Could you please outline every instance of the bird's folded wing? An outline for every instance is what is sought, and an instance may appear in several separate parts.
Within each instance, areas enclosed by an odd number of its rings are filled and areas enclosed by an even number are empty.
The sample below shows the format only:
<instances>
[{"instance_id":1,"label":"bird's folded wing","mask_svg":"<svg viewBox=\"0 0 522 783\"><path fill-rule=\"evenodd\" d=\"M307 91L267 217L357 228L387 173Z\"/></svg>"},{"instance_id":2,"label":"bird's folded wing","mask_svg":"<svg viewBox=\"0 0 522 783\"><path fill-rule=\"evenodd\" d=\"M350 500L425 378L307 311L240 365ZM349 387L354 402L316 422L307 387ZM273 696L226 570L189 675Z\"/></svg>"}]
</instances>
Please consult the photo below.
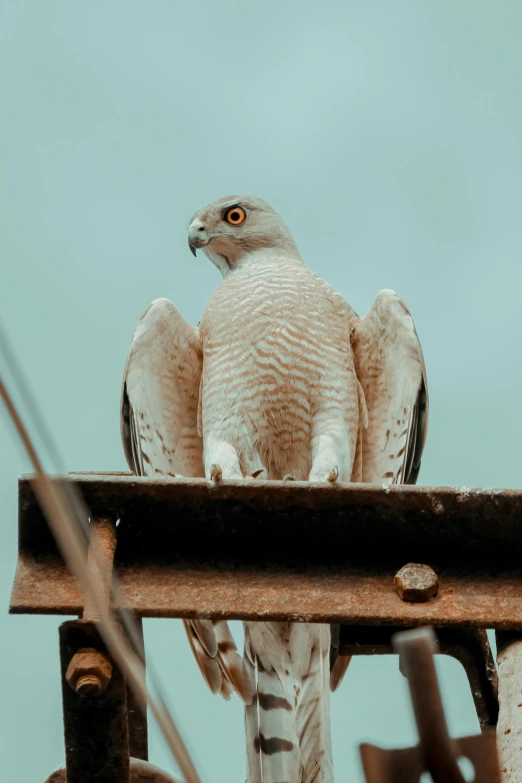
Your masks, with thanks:
<instances>
[{"instance_id":1,"label":"bird's folded wing","mask_svg":"<svg viewBox=\"0 0 522 783\"><path fill-rule=\"evenodd\" d=\"M395 292L383 289L377 296L368 314L362 319L354 318L351 331L351 340L357 376L363 390L367 411L367 426L362 428L360 440L362 471L362 481L387 485L392 483L415 484L418 476L427 431L428 411L427 381L421 346L409 311Z\"/></svg>"},{"instance_id":2,"label":"bird's folded wing","mask_svg":"<svg viewBox=\"0 0 522 783\"><path fill-rule=\"evenodd\" d=\"M198 330L185 321L171 302L165 299L159 299L154 301L141 317L134 334L124 374L121 403L121 433L126 458L130 468L137 475L159 478L180 476L191 477L204 477L202 439L198 431L198 415L199 393L202 369L202 348ZM205 620L184 620L184 626L198 665L211 690L229 698L233 686L244 700L249 698L249 689L244 683L242 661L226 622Z\"/></svg>"},{"instance_id":3,"label":"bird's folded wing","mask_svg":"<svg viewBox=\"0 0 522 783\"><path fill-rule=\"evenodd\" d=\"M197 429L197 416L202 365L202 352L199 332L185 321L171 302L165 299L158 299L153 302L141 317L135 330L124 374L121 404L121 433L126 459L131 469L138 475L155 477L181 475L191 477L204 477L202 458L202 440Z\"/></svg>"}]
</instances>

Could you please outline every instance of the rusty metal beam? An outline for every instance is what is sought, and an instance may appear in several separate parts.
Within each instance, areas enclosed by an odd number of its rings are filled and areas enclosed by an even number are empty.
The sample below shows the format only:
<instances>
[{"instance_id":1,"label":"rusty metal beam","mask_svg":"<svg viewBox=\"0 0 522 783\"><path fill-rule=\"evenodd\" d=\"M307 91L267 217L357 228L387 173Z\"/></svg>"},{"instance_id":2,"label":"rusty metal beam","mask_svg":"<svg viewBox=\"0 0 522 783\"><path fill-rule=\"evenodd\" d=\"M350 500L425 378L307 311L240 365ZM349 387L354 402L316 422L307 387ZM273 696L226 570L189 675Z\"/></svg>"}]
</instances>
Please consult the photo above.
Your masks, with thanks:
<instances>
[{"instance_id":1,"label":"rusty metal beam","mask_svg":"<svg viewBox=\"0 0 522 783\"><path fill-rule=\"evenodd\" d=\"M69 479L79 487L90 510L100 516L112 513L119 521L115 564L127 606L141 616L166 617L223 617L243 619L276 619L404 626L431 625L462 625L522 630L522 575L519 568L522 556L522 491L475 490L397 486L386 488L368 485L325 486L298 482L223 482L215 486L204 480L152 480L123 475L75 475ZM19 489L19 558L11 602L11 612L72 614L82 612L82 600L72 577L68 574L32 492L29 477L21 477ZM408 562L426 563L436 571L440 582L438 597L421 604L403 602L396 593L393 582L396 571Z\"/></svg>"}]
</instances>

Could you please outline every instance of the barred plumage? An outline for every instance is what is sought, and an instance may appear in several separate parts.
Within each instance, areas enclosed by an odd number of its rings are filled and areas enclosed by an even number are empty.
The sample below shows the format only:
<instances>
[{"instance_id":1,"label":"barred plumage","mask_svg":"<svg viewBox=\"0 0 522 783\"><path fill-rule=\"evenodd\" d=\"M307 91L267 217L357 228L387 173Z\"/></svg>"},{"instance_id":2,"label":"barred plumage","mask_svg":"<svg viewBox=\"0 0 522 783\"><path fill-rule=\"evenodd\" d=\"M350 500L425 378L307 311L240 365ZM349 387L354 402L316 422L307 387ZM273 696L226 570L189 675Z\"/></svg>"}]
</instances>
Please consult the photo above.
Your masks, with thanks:
<instances>
[{"instance_id":1,"label":"barred plumage","mask_svg":"<svg viewBox=\"0 0 522 783\"><path fill-rule=\"evenodd\" d=\"M252 197L229 197L201 209L192 220L189 235L191 250L201 247L222 272L224 279L210 298L198 329L189 326L170 302L157 299L142 316L135 333L125 373L122 400L122 436L129 465L139 475L202 476L212 479L282 479L289 474L298 480L320 481L415 482L418 473L427 427L426 381L422 354L410 314L394 291L380 291L368 315L362 321L340 295L305 267L286 225L265 202ZM328 683L339 685L349 659L338 659L329 626L286 623L245 623L245 658L240 658L226 622L184 621L188 637L201 670L212 691L228 697L234 688L246 704L248 783L308 783L333 780Z\"/></svg>"}]
</instances>

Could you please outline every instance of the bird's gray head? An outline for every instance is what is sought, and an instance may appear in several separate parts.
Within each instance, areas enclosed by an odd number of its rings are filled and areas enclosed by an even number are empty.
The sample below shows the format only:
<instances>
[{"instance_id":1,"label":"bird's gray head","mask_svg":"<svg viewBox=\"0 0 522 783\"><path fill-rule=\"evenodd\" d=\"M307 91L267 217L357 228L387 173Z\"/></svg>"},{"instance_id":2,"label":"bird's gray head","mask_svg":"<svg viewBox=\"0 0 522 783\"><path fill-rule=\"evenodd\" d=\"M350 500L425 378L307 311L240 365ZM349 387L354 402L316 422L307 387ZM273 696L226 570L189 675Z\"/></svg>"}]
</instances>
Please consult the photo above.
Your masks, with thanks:
<instances>
[{"instance_id":1,"label":"bird's gray head","mask_svg":"<svg viewBox=\"0 0 522 783\"><path fill-rule=\"evenodd\" d=\"M197 249L202 249L209 258L221 271L224 276L239 265L246 256L261 250L273 250L275 254L298 256L297 248L287 227L277 213L264 200L251 196L230 196L215 201L197 211L193 216L190 223L188 240L189 246L195 256Z\"/></svg>"}]
</instances>

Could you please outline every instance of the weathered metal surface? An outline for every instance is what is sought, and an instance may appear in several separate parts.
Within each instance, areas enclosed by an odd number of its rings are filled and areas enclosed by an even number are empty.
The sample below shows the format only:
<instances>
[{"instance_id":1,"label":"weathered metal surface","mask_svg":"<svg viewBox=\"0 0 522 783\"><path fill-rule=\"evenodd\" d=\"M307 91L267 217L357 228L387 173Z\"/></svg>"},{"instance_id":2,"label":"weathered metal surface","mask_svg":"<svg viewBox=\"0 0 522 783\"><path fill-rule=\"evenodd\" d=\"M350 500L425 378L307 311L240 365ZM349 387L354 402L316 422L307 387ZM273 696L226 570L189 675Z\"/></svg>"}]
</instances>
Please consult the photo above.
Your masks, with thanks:
<instances>
[{"instance_id":1,"label":"weathered metal surface","mask_svg":"<svg viewBox=\"0 0 522 783\"><path fill-rule=\"evenodd\" d=\"M480 725L482 729L496 726L499 712L497 671L486 631L482 629L464 628L440 628L436 631L442 653L452 656L461 663L466 672Z\"/></svg>"},{"instance_id":2,"label":"weathered metal surface","mask_svg":"<svg viewBox=\"0 0 522 783\"><path fill-rule=\"evenodd\" d=\"M108 657L101 651L90 648L78 650L72 657L67 668L65 678L70 688L81 696L98 696L108 687L112 674L112 664Z\"/></svg>"},{"instance_id":3,"label":"weathered metal surface","mask_svg":"<svg viewBox=\"0 0 522 783\"><path fill-rule=\"evenodd\" d=\"M112 514L120 520L115 562L126 606L144 617L223 617L245 619L277 619L399 625L466 625L522 629L522 571L522 491L490 491L396 486L387 488L365 485L316 485L299 482L222 482L215 487L205 480L152 480L130 476L72 476L94 515ZM10 611L75 614L82 611L82 600L63 563L33 495L28 478L20 480L19 557ZM424 604L406 604L396 594L393 579L398 569L408 561L426 563L438 573L441 586L437 597Z\"/></svg>"},{"instance_id":4,"label":"weathered metal surface","mask_svg":"<svg viewBox=\"0 0 522 783\"><path fill-rule=\"evenodd\" d=\"M147 715L143 711L132 689L127 684L127 711L130 755L137 759L141 759L146 761L148 758L148 736ZM145 653L143 631L143 623L140 617L134 617L135 625L141 644L143 661L145 661Z\"/></svg>"},{"instance_id":5,"label":"weathered metal surface","mask_svg":"<svg viewBox=\"0 0 522 783\"><path fill-rule=\"evenodd\" d=\"M100 587L107 607L110 601L110 590L112 577L114 557L117 541L115 519L109 516L99 516L91 519L87 566L93 578ZM94 607L87 600L83 614L83 619L87 621L97 621L99 617Z\"/></svg>"},{"instance_id":6,"label":"weathered metal surface","mask_svg":"<svg viewBox=\"0 0 522 783\"><path fill-rule=\"evenodd\" d=\"M145 761L133 758L130 758L130 783L183 783L182 779L175 777L153 765ZM66 775L65 766L62 766L47 778L46 783L66 783Z\"/></svg>"},{"instance_id":7,"label":"weathered metal surface","mask_svg":"<svg viewBox=\"0 0 522 783\"><path fill-rule=\"evenodd\" d=\"M395 576L394 581L397 592L400 598L404 601L419 603L429 601L437 595L439 584L438 577L431 567L424 564L409 563L401 568Z\"/></svg>"},{"instance_id":8,"label":"weathered metal surface","mask_svg":"<svg viewBox=\"0 0 522 783\"><path fill-rule=\"evenodd\" d=\"M453 627L455 628L434 628L438 642L438 652L453 657L462 664L468 679L478 718L482 728L495 726L498 718L497 674L486 631L482 629ZM343 656L393 654L392 638L401 628L382 626L362 626L342 625L340 631L339 654Z\"/></svg>"},{"instance_id":9,"label":"weathered metal surface","mask_svg":"<svg viewBox=\"0 0 522 783\"><path fill-rule=\"evenodd\" d=\"M81 649L94 649L108 655L93 623L70 621L60 625L60 651L62 678L62 693L67 779L67 783L129 783L129 742L128 737L125 682L117 667L113 665L112 675L105 691L99 695L82 697L70 688L66 680L66 673L73 656Z\"/></svg>"},{"instance_id":10,"label":"weathered metal surface","mask_svg":"<svg viewBox=\"0 0 522 783\"><path fill-rule=\"evenodd\" d=\"M499 684L499 694L500 710L497 731L498 749L503 783L519 783L522 779L522 665L522 634L497 633L497 653Z\"/></svg>"},{"instance_id":11,"label":"weathered metal surface","mask_svg":"<svg viewBox=\"0 0 522 783\"><path fill-rule=\"evenodd\" d=\"M418 783L423 771L429 772L434 783L464 783L464 778L458 764L459 758L463 756L473 763L475 783L500 783L500 777L494 732L490 730L478 736L453 740L449 737L433 659L434 635L429 634L429 628L395 635L394 642L400 656L401 669L407 677L419 736L419 745L415 748L395 750L385 750L366 744L360 747L362 761L367 783Z\"/></svg>"},{"instance_id":12,"label":"weathered metal surface","mask_svg":"<svg viewBox=\"0 0 522 783\"><path fill-rule=\"evenodd\" d=\"M421 754L418 748L400 749L383 749L370 744L364 744L359 747L367 783L419 783L421 774L424 771ZM501 779L499 775L496 748L496 737L493 731L485 734L453 740L457 757L474 758L479 776L475 777L474 783L500 783ZM447 783L447 780L439 781L432 779L436 783Z\"/></svg>"}]
</instances>

